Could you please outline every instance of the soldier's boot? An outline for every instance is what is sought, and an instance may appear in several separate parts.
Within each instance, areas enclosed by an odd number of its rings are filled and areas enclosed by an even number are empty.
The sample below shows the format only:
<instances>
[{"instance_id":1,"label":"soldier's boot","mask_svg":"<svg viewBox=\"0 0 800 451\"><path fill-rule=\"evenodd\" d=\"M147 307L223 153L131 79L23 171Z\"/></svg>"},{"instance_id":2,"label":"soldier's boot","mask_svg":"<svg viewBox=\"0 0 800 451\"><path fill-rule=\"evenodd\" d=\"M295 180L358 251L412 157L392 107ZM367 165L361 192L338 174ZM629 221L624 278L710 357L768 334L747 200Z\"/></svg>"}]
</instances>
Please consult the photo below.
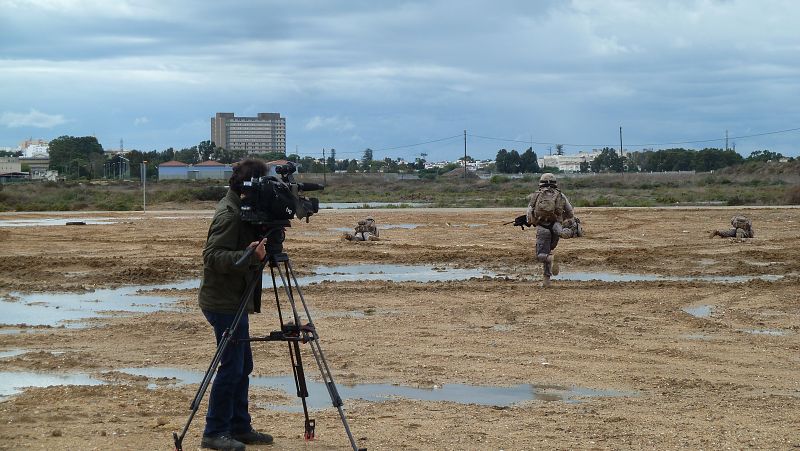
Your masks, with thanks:
<instances>
[{"instance_id":1,"label":"soldier's boot","mask_svg":"<svg viewBox=\"0 0 800 451\"><path fill-rule=\"evenodd\" d=\"M549 288L551 284L550 277L550 276L545 275L544 277L543 275L543 280L541 284L541 287L544 288Z\"/></svg>"},{"instance_id":2,"label":"soldier's boot","mask_svg":"<svg viewBox=\"0 0 800 451\"><path fill-rule=\"evenodd\" d=\"M341 238L344 240L351 241L354 239L354 235L346 232L342 234Z\"/></svg>"},{"instance_id":3,"label":"soldier's boot","mask_svg":"<svg viewBox=\"0 0 800 451\"><path fill-rule=\"evenodd\" d=\"M378 241L380 240L379 237L378 237L371 235L368 237L369 242L370 241Z\"/></svg>"},{"instance_id":4,"label":"soldier's boot","mask_svg":"<svg viewBox=\"0 0 800 451\"><path fill-rule=\"evenodd\" d=\"M558 275L560 271L560 266L558 260L554 257L556 256L552 253L548 255L547 259L547 263L549 263L550 267L550 271L552 275Z\"/></svg>"},{"instance_id":5,"label":"soldier's boot","mask_svg":"<svg viewBox=\"0 0 800 451\"><path fill-rule=\"evenodd\" d=\"M719 232L718 230L714 230L709 234L709 238L713 238L719 234Z\"/></svg>"}]
</instances>

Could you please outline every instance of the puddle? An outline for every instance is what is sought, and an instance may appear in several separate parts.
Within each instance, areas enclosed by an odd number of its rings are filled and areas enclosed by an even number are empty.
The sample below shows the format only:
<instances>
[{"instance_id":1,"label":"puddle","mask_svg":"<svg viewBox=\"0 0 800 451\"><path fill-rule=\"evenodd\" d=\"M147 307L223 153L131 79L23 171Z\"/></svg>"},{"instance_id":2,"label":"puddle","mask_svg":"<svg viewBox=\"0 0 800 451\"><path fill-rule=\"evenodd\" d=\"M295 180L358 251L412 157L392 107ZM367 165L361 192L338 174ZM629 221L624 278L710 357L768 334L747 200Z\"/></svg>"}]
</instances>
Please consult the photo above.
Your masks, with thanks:
<instances>
[{"instance_id":1,"label":"puddle","mask_svg":"<svg viewBox=\"0 0 800 451\"><path fill-rule=\"evenodd\" d=\"M74 328L86 327L80 320L112 315L118 312L143 313L173 309L177 298L144 294L138 294L139 290L195 288L199 286L199 280L190 280L178 283L143 286L127 286L114 289L101 289L85 293L11 293L13 301L0 300L0 321L4 324L24 324L34 326L62 326Z\"/></svg>"},{"instance_id":2,"label":"puddle","mask_svg":"<svg viewBox=\"0 0 800 451\"><path fill-rule=\"evenodd\" d=\"M707 266L716 264L717 262L716 260L707 258L704 258L699 260L698 259L697 263L704 266Z\"/></svg>"},{"instance_id":3,"label":"puddle","mask_svg":"<svg viewBox=\"0 0 800 451\"><path fill-rule=\"evenodd\" d=\"M558 401L572 403L580 402L582 398L632 396L636 394L610 390L600 390L577 387L564 387L549 385L522 384L510 387L478 386L462 384L445 384L431 388L419 388L389 384L348 384L336 383L337 388L342 399L359 399L368 401L379 402L400 398L423 401L443 401L464 404L475 404L495 406L508 406L529 401ZM258 406L273 410L300 411L300 400L296 396L296 390L293 376L250 376L250 386L279 389L295 400L295 405L286 405L260 404ZM202 379L202 373L171 368L127 368L119 370L126 373L155 379L166 378L175 378L177 384L198 384ZM331 403L325 384L307 379L309 397L306 401L311 409L320 409L330 407Z\"/></svg>"},{"instance_id":4,"label":"puddle","mask_svg":"<svg viewBox=\"0 0 800 451\"><path fill-rule=\"evenodd\" d=\"M563 273L552 277L553 280L582 281L623 282L652 281L698 281L724 283L736 283L747 282L755 280L772 281L776 281L782 279L784 275L761 275L739 276L666 276L651 274L618 273L602 272L581 272Z\"/></svg>"},{"instance_id":5,"label":"puddle","mask_svg":"<svg viewBox=\"0 0 800 451\"><path fill-rule=\"evenodd\" d=\"M685 307L681 310L695 317L700 318L709 318L714 310L714 306L710 305L699 305L701 306Z\"/></svg>"},{"instance_id":6,"label":"puddle","mask_svg":"<svg viewBox=\"0 0 800 451\"><path fill-rule=\"evenodd\" d=\"M128 286L112 289L100 289L86 293L27 293L11 292L9 299L0 299L0 325L18 325L78 328L88 327L84 320L121 314L145 313L174 309L177 298L143 293L150 290L194 289L199 287L199 278L176 283L141 286ZM453 268L431 265L358 264L360 265L323 266L316 267L314 275L297 278L300 286L327 281L345 281L382 280L398 282L425 282L463 280L488 276L493 277L494 273L478 269ZM17 327L0 328L0 334L9 334L25 332L34 330ZM273 284L268 270L263 274L265 288ZM346 316L358 317L364 312L345 312Z\"/></svg>"},{"instance_id":7,"label":"puddle","mask_svg":"<svg viewBox=\"0 0 800 451\"><path fill-rule=\"evenodd\" d=\"M692 334L688 334L683 337L690 340L710 340L711 338L710 336L705 334L699 333L696 333Z\"/></svg>"},{"instance_id":8,"label":"puddle","mask_svg":"<svg viewBox=\"0 0 800 451\"><path fill-rule=\"evenodd\" d=\"M385 208L389 207L400 208L412 208L427 207L432 204L426 203L404 202L331 202L329 203L319 203L319 209L349 209L372 208Z\"/></svg>"},{"instance_id":9,"label":"puddle","mask_svg":"<svg viewBox=\"0 0 800 451\"><path fill-rule=\"evenodd\" d=\"M126 220L133 219L131 218L122 219L118 218L43 218L39 219L29 219L7 220L0 220L0 227L15 227L38 226L65 226L69 222L82 222L86 225L99 225L114 224Z\"/></svg>"},{"instance_id":10,"label":"puddle","mask_svg":"<svg viewBox=\"0 0 800 451\"><path fill-rule=\"evenodd\" d=\"M738 329L738 331L756 335L784 336L788 335L790 333L784 330L778 329Z\"/></svg>"},{"instance_id":11,"label":"puddle","mask_svg":"<svg viewBox=\"0 0 800 451\"><path fill-rule=\"evenodd\" d=\"M13 357L19 355L21 355L27 352L27 350L17 349L11 349L13 350L1 351L0 352L0 359Z\"/></svg>"},{"instance_id":12,"label":"puddle","mask_svg":"<svg viewBox=\"0 0 800 451\"><path fill-rule=\"evenodd\" d=\"M25 388L73 385L100 385L106 383L82 373L64 374L60 374L29 372L5 371L0 371L0 400L4 400L13 395L21 393Z\"/></svg>"},{"instance_id":13,"label":"puddle","mask_svg":"<svg viewBox=\"0 0 800 451\"><path fill-rule=\"evenodd\" d=\"M379 229L394 229L398 228L403 229L414 229L422 226L422 224L404 223L400 224L388 224L380 226L379 225Z\"/></svg>"},{"instance_id":14,"label":"puddle","mask_svg":"<svg viewBox=\"0 0 800 451\"><path fill-rule=\"evenodd\" d=\"M298 282L302 285L327 281L344 281L383 280L397 282L425 282L463 280L472 278L494 277L495 273L479 269L453 268L430 265L403 265L381 264L359 264L355 265L325 266L316 267L314 275L298 278Z\"/></svg>"}]
</instances>

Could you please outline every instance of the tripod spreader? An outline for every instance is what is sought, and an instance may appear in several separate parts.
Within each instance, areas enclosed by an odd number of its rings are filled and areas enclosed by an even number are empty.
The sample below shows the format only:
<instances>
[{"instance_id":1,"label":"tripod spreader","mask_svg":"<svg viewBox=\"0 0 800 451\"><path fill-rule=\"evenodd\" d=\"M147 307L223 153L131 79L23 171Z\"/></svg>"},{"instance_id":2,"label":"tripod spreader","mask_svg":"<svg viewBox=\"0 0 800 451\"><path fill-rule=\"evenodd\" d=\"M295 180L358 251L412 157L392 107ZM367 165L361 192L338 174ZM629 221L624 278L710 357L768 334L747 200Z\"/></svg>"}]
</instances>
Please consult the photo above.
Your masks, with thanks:
<instances>
[{"instance_id":1,"label":"tripod spreader","mask_svg":"<svg viewBox=\"0 0 800 451\"><path fill-rule=\"evenodd\" d=\"M316 339L316 331L313 325L310 323L299 327L291 323L283 325L282 330L278 331L272 331L268 335L260 337L253 337L246 339L240 339L236 341L248 342L263 341L276 341L299 342L305 344Z\"/></svg>"}]
</instances>

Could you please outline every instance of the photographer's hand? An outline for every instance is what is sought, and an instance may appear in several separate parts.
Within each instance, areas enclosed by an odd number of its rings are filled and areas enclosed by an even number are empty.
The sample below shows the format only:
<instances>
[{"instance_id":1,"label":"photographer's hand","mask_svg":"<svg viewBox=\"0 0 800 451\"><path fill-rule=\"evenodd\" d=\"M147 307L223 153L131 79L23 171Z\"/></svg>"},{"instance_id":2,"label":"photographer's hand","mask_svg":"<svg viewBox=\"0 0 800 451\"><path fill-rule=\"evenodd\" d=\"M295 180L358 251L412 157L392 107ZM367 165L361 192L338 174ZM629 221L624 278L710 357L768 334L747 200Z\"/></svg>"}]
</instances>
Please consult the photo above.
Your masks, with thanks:
<instances>
[{"instance_id":1,"label":"photographer's hand","mask_svg":"<svg viewBox=\"0 0 800 451\"><path fill-rule=\"evenodd\" d=\"M263 261L265 256L266 256L266 252L265 248L266 238L265 238L260 241L255 241L249 244L248 248L255 248L254 253L259 261Z\"/></svg>"}]
</instances>

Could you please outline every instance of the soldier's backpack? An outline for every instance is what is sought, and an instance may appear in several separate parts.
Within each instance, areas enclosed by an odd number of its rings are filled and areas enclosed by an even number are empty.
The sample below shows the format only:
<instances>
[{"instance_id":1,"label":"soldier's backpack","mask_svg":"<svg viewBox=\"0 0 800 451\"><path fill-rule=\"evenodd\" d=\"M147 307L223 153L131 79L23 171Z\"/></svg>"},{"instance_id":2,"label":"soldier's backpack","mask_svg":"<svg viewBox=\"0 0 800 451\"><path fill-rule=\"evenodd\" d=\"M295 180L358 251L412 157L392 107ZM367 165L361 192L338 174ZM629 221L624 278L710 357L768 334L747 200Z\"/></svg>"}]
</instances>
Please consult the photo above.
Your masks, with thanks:
<instances>
[{"instance_id":1,"label":"soldier's backpack","mask_svg":"<svg viewBox=\"0 0 800 451\"><path fill-rule=\"evenodd\" d=\"M552 187L546 187L541 189L538 193L533 210L534 216L537 220L537 223L552 223L558 221L563 211L563 203L560 191Z\"/></svg>"}]
</instances>

